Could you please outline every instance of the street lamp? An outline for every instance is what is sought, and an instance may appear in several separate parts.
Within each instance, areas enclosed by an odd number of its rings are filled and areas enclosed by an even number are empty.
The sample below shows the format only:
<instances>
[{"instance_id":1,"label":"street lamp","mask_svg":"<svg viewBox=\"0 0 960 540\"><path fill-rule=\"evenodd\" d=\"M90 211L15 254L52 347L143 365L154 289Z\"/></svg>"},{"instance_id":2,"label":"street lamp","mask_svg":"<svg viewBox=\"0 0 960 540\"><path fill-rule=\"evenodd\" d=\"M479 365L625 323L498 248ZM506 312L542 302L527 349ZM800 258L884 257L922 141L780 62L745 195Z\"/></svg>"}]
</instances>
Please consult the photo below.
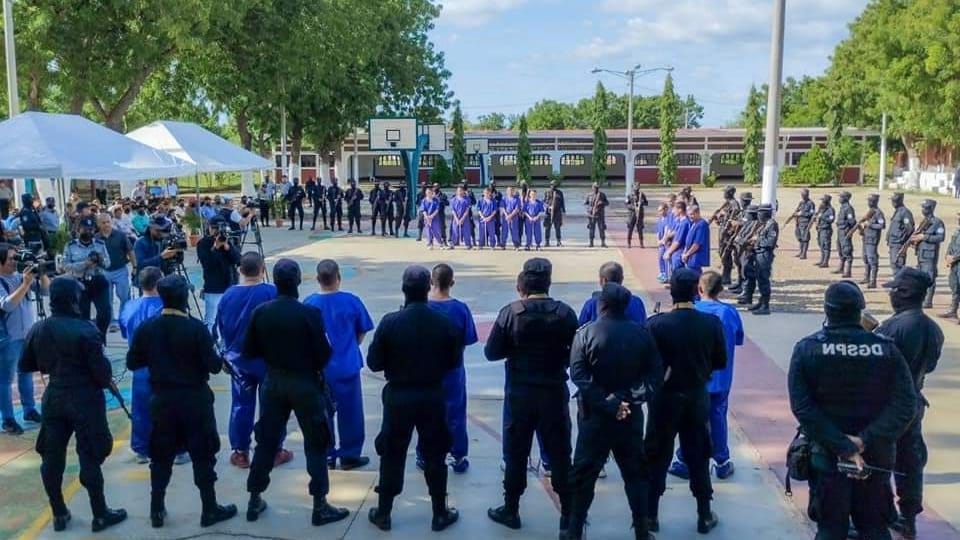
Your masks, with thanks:
<instances>
[{"instance_id":1,"label":"street lamp","mask_svg":"<svg viewBox=\"0 0 960 540\"><path fill-rule=\"evenodd\" d=\"M618 76L626 79L629 83L628 115L627 138L627 155L625 173L625 190L626 198L630 196L632 192L635 179L635 171L633 153L633 109L634 85L636 77L659 71L673 72L673 67L657 67L644 70L640 70L641 65L638 64L628 70L624 71L619 71L601 68L596 68L591 71L592 74L606 73Z\"/></svg>"}]
</instances>

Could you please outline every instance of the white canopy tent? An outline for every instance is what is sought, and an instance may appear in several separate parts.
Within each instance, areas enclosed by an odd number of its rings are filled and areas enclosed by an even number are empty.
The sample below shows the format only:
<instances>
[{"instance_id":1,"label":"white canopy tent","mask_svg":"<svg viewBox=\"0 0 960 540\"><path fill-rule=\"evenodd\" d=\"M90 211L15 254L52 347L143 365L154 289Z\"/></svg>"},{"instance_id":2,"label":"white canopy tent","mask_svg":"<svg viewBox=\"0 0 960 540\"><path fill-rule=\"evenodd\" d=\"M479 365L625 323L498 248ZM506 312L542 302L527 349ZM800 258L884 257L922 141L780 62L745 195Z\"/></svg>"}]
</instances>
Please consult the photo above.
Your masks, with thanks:
<instances>
[{"instance_id":1,"label":"white canopy tent","mask_svg":"<svg viewBox=\"0 0 960 540\"><path fill-rule=\"evenodd\" d=\"M272 162L242 148L196 124L172 121L157 121L127 134L131 138L144 144L171 154L194 165L197 173L242 172L271 169L275 166ZM243 178L242 194L253 195L255 191L252 175L246 173Z\"/></svg>"},{"instance_id":2,"label":"white canopy tent","mask_svg":"<svg viewBox=\"0 0 960 540\"><path fill-rule=\"evenodd\" d=\"M0 177L19 178L51 179L51 184L37 186L43 196L54 193L52 180L92 179L131 182L148 179L190 176L196 171L193 165L172 155L129 138L77 115L31 112L23 113L0 123ZM63 205L66 194L65 185L61 184L57 203Z\"/></svg>"}]
</instances>

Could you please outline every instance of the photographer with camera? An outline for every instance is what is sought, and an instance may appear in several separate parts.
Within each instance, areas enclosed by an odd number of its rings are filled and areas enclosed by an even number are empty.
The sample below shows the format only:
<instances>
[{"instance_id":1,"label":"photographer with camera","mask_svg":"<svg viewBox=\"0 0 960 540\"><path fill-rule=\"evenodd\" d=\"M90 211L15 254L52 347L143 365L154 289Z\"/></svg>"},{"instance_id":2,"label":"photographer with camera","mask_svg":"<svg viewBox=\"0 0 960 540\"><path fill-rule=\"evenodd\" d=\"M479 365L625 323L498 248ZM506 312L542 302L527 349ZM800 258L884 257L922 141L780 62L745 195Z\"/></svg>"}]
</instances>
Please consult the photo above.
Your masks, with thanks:
<instances>
[{"instance_id":1,"label":"photographer with camera","mask_svg":"<svg viewBox=\"0 0 960 540\"><path fill-rule=\"evenodd\" d=\"M35 321L35 313L28 295L39 275L42 292L46 293L49 287L49 276L45 273L36 271L36 265L23 261L15 247L9 244L0 244L0 416L2 416L2 430L8 434L18 435L23 433L23 429L17 422L14 415L11 387L24 344L25 337ZM42 420L36 409L32 374L22 373L17 376L18 389L23 410L23 417L26 422L38 423Z\"/></svg>"},{"instance_id":2,"label":"photographer with camera","mask_svg":"<svg viewBox=\"0 0 960 540\"><path fill-rule=\"evenodd\" d=\"M114 227L113 219L108 213L102 213L97 216L98 233L97 238L104 243L109 257L110 262L105 271L105 277L108 282L108 297L112 306L112 294L114 290L120 303L117 312L118 316L130 298L130 268L136 268L136 260L134 256L133 248L129 238L125 233ZM110 328L115 331L119 328L114 321Z\"/></svg>"},{"instance_id":3,"label":"photographer with camera","mask_svg":"<svg viewBox=\"0 0 960 540\"><path fill-rule=\"evenodd\" d=\"M135 259L137 263L136 272L138 281L140 270L150 266L159 267L164 274L168 275L174 272L177 258L183 256L183 250L169 245L167 239L170 235L173 222L164 216L156 216L151 219L148 228L147 233L137 240L134 246Z\"/></svg>"},{"instance_id":4,"label":"photographer with camera","mask_svg":"<svg viewBox=\"0 0 960 540\"><path fill-rule=\"evenodd\" d=\"M237 267L240 263L241 254L235 245L230 242L229 235L230 229L225 219L220 216L216 216L208 222L207 235L198 242L197 251L203 273L204 322L212 333L216 319L219 302L224 292L238 281Z\"/></svg>"},{"instance_id":5,"label":"photographer with camera","mask_svg":"<svg viewBox=\"0 0 960 540\"><path fill-rule=\"evenodd\" d=\"M100 331L104 343L112 318L112 304L110 296L110 285L104 273L111 263L106 244L101 240L94 237L97 222L91 217L85 217L78 222L78 237L67 245L64 252L64 268L66 273L78 279L84 286L80 302L81 316L89 320L91 315L91 304L95 305L97 313L96 318L96 326Z\"/></svg>"}]
</instances>

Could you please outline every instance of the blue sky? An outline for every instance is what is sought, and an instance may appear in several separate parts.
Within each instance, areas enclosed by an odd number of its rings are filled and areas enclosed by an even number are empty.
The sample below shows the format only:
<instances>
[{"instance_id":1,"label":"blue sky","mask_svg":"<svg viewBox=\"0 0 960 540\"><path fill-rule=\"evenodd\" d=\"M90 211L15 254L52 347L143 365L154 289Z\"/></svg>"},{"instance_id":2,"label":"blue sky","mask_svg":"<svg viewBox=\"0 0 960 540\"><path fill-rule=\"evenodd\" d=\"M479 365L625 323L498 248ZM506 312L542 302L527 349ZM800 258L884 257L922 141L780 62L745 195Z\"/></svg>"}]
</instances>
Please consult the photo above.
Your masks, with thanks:
<instances>
[{"instance_id":1,"label":"blue sky","mask_svg":"<svg viewBox=\"0 0 960 540\"><path fill-rule=\"evenodd\" d=\"M454 73L449 84L463 104L465 114L472 119L489 112L519 113L545 98L571 102L592 93L598 78L589 71L596 66L622 70L639 63L646 67L672 65L678 93L695 95L705 107L704 126L721 126L735 118L744 105L750 84L763 84L768 78L773 0L446 0L432 37L439 48L446 53L447 67ZM784 76L797 76L822 74L835 45L847 35L847 27L863 9L869 0L788 0ZM656 73L637 80L637 93L660 93L664 73ZM611 75L599 77L609 89L626 92L626 83Z\"/></svg>"}]
</instances>

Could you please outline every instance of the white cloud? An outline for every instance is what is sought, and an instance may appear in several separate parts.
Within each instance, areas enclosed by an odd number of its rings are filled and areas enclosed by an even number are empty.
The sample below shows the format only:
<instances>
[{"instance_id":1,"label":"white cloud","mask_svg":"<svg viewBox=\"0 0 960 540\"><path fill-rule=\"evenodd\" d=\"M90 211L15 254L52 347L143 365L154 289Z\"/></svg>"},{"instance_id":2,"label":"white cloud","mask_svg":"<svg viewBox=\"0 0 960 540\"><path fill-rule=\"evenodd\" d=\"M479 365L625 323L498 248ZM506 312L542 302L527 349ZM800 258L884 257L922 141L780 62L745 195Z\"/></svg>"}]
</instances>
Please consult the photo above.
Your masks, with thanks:
<instances>
[{"instance_id":1,"label":"white cloud","mask_svg":"<svg viewBox=\"0 0 960 540\"><path fill-rule=\"evenodd\" d=\"M516 8L524 4L527 0L447 0L442 2L441 21L460 27L476 27L483 26L500 14Z\"/></svg>"}]
</instances>

